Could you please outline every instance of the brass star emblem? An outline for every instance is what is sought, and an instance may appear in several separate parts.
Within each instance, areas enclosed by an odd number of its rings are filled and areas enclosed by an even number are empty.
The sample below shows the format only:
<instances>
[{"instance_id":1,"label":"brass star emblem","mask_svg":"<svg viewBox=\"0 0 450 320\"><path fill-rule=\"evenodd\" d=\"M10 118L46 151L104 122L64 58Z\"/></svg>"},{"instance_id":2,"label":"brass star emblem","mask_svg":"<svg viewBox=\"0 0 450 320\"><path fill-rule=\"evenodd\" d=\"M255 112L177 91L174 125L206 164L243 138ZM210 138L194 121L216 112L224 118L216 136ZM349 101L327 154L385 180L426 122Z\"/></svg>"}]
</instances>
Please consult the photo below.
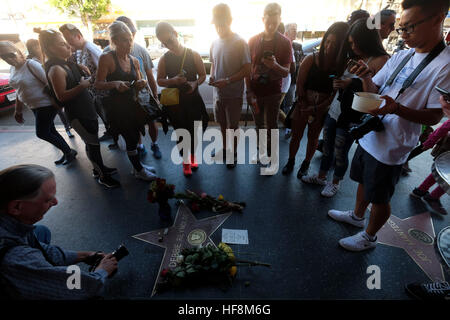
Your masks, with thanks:
<instances>
[{"instance_id":1,"label":"brass star emblem","mask_svg":"<svg viewBox=\"0 0 450 320\"><path fill-rule=\"evenodd\" d=\"M173 225L168 228L151 231L133 236L134 238L165 248L164 255L158 272L158 276L153 287L152 296L156 293L156 289L157 285L160 281L160 277L162 269L173 269L177 265L176 260L182 249L198 246L215 245L210 237L223 223L232 213L228 213L214 216L200 220L197 220L187 206L182 202L178 209Z\"/></svg>"},{"instance_id":2,"label":"brass star emblem","mask_svg":"<svg viewBox=\"0 0 450 320\"><path fill-rule=\"evenodd\" d=\"M383 227L377 234L378 242L385 245L401 248L407 252L407 253L432 281L445 281L443 270L434 247L435 235L433 223L429 212L417 215L402 220L394 215L392 215Z\"/></svg>"}]
</instances>

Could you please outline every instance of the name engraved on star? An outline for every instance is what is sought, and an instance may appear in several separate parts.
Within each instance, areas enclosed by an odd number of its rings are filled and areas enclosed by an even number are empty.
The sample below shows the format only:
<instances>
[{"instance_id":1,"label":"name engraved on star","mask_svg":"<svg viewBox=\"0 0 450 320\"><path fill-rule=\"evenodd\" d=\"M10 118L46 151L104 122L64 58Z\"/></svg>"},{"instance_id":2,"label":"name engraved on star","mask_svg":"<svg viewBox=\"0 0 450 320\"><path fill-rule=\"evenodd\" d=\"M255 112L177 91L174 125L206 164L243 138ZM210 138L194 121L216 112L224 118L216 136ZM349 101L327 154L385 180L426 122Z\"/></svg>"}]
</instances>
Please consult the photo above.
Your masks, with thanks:
<instances>
[{"instance_id":1,"label":"name engraved on star","mask_svg":"<svg viewBox=\"0 0 450 320\"><path fill-rule=\"evenodd\" d=\"M419 232L419 230L414 229L409 230L409 232L405 233L395 222L390 219L389 218L388 223L392 228L398 234L401 239L405 241L408 245L409 246L415 246L415 243L408 237L408 233L410 236L412 230L414 231L415 239L428 244L428 243L425 239L425 235L429 237L428 235L422 232L420 232L421 237L420 239L417 235ZM432 263L432 262L422 250L414 248L412 248L412 252L416 255L418 259L425 262Z\"/></svg>"},{"instance_id":2,"label":"name engraved on star","mask_svg":"<svg viewBox=\"0 0 450 320\"><path fill-rule=\"evenodd\" d=\"M413 246L415 245L413 241L411 241L411 240L406 233L402 231L402 230L395 222L390 219L389 218L388 223L392 228L399 236L402 240L404 240L409 246Z\"/></svg>"},{"instance_id":3,"label":"name engraved on star","mask_svg":"<svg viewBox=\"0 0 450 320\"><path fill-rule=\"evenodd\" d=\"M182 243L185 237L185 229L187 225L187 218L184 214L183 216L181 216L182 221L181 221L178 229L177 230L178 234L175 240L176 242L173 247L172 250L170 257L169 267L174 269L177 265L177 258L180 254L180 252L182 248Z\"/></svg>"}]
</instances>

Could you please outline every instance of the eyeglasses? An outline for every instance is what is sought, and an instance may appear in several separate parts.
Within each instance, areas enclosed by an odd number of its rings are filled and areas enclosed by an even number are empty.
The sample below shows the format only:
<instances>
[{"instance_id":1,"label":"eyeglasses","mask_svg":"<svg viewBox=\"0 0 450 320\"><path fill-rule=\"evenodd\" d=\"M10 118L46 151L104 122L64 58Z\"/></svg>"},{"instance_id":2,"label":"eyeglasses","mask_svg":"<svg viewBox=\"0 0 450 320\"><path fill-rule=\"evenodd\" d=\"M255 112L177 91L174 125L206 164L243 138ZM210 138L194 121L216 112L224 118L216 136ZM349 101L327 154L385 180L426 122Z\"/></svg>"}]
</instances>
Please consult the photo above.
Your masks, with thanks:
<instances>
[{"instance_id":1,"label":"eyeglasses","mask_svg":"<svg viewBox=\"0 0 450 320\"><path fill-rule=\"evenodd\" d=\"M396 31L399 35L402 35L403 33L410 34L414 32L415 28L416 27L421 24L432 18L434 16L430 16L426 18L408 26L400 28L397 28Z\"/></svg>"},{"instance_id":2,"label":"eyeglasses","mask_svg":"<svg viewBox=\"0 0 450 320\"><path fill-rule=\"evenodd\" d=\"M17 56L18 55L14 52L9 52L11 53L1 54L0 57L1 58L4 60L9 59L15 59Z\"/></svg>"}]
</instances>

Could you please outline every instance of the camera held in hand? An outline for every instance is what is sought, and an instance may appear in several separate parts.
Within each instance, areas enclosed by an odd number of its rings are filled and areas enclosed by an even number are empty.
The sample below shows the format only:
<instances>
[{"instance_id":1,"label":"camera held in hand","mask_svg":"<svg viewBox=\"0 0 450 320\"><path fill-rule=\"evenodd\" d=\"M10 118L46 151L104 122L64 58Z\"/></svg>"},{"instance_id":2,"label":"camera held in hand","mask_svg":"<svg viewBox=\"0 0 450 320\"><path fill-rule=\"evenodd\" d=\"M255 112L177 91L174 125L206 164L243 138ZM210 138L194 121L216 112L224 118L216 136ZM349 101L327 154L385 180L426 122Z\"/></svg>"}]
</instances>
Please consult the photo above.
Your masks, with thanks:
<instances>
[{"instance_id":1,"label":"camera held in hand","mask_svg":"<svg viewBox=\"0 0 450 320\"><path fill-rule=\"evenodd\" d=\"M270 75L267 73L262 73L264 74L260 74L258 78L258 83L262 84L263 85L267 85L270 81Z\"/></svg>"},{"instance_id":2,"label":"camera held in hand","mask_svg":"<svg viewBox=\"0 0 450 320\"><path fill-rule=\"evenodd\" d=\"M355 140L361 139L363 136L372 131L379 132L383 131L385 129L384 125L381 120L378 116L374 116L369 114L365 114L361 119L361 123L359 125L352 127L349 131L350 136Z\"/></svg>"},{"instance_id":3,"label":"camera held in hand","mask_svg":"<svg viewBox=\"0 0 450 320\"><path fill-rule=\"evenodd\" d=\"M90 259L84 262L92 266L89 269L90 272L94 271L98 266L102 260L103 258L102 256L97 253L87 259ZM123 258L129 254L129 253L125 246L122 243L112 254L112 256L115 257L118 262Z\"/></svg>"}]
</instances>

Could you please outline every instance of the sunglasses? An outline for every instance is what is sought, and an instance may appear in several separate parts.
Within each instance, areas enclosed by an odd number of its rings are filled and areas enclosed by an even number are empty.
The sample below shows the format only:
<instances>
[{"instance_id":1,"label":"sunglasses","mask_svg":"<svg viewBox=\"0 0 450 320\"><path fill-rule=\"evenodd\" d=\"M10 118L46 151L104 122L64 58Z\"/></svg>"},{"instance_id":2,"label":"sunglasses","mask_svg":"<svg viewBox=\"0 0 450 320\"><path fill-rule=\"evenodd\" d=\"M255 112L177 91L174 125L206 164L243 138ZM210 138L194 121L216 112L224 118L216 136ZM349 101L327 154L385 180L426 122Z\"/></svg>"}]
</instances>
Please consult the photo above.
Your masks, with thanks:
<instances>
[{"instance_id":1,"label":"sunglasses","mask_svg":"<svg viewBox=\"0 0 450 320\"><path fill-rule=\"evenodd\" d=\"M1 54L0 57L1 58L4 60L9 59L15 59L17 56L18 55L14 52L9 52L11 53Z\"/></svg>"}]
</instances>

